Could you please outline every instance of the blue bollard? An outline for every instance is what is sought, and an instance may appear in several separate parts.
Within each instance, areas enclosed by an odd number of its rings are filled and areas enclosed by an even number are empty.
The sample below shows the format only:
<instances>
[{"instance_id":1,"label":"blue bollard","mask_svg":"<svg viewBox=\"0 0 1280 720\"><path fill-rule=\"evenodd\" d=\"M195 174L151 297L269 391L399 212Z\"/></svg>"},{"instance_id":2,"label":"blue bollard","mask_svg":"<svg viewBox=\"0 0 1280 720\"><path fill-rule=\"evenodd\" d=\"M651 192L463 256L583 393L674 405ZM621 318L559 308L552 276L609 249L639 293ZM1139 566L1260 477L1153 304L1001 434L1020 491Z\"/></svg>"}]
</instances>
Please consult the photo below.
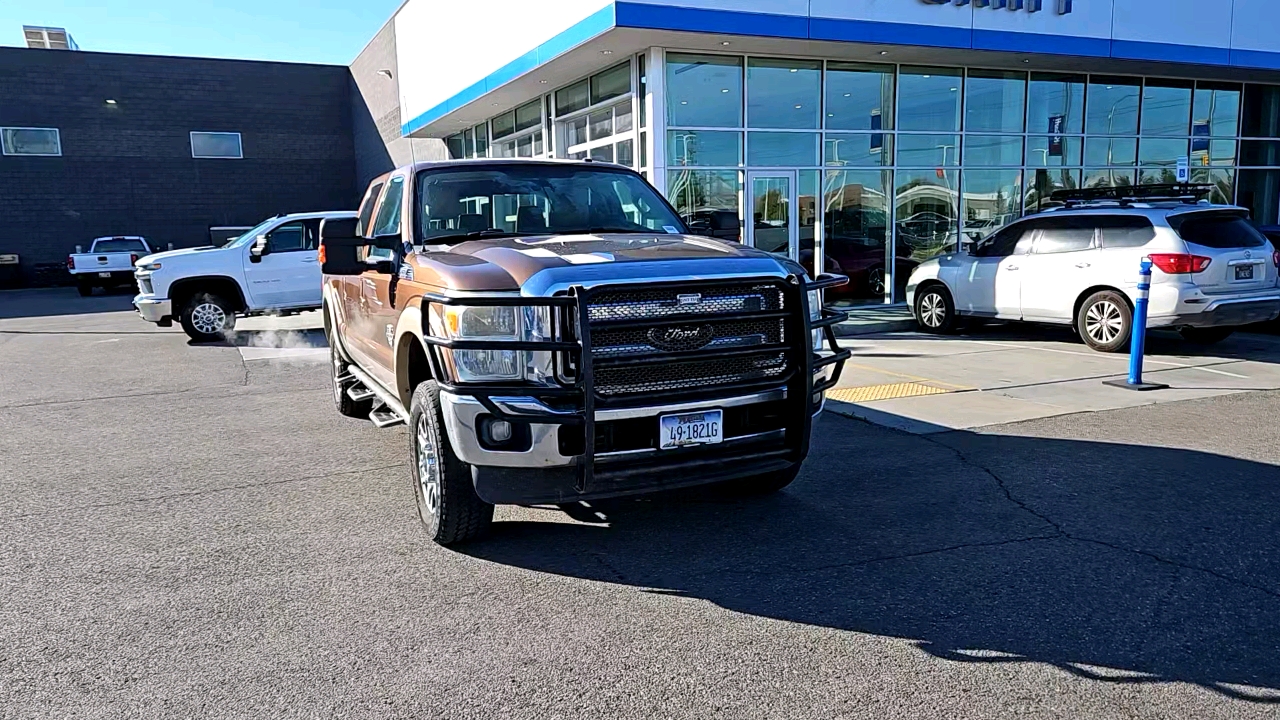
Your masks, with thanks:
<instances>
[{"instance_id":1,"label":"blue bollard","mask_svg":"<svg viewBox=\"0 0 1280 720\"><path fill-rule=\"evenodd\" d=\"M1104 381L1105 384L1127 389L1143 391L1167 388L1169 386L1163 384L1143 382L1142 374L1147 326L1148 308L1152 274L1152 263L1149 258L1143 258L1141 263L1131 330L1131 345L1128 377L1124 380L1116 380Z\"/></svg>"}]
</instances>

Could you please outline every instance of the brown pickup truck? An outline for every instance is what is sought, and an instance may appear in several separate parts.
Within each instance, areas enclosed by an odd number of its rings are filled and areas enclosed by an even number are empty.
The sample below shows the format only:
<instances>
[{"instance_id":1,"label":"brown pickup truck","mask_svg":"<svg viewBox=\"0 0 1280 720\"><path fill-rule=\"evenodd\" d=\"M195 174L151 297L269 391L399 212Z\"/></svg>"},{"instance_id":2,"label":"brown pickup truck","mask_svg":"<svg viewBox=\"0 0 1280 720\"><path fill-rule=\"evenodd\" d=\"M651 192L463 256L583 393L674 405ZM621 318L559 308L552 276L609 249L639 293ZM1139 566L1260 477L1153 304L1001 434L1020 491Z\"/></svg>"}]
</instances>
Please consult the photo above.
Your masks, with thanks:
<instances>
[{"instance_id":1,"label":"brown pickup truck","mask_svg":"<svg viewBox=\"0 0 1280 720\"><path fill-rule=\"evenodd\" d=\"M690 236L678 214L638 173L599 162L488 160L423 163L397 169L370 184L356 220L328 219L321 227L324 315L332 356L333 397L340 413L386 426L404 423L410 428L413 485L420 517L435 541L447 545L476 537L490 526L494 504L578 504L582 501L712 483L740 492L772 492L792 482L807 454L812 423L847 358L830 327L844 316L821 306L821 290L847 281L838 275L811 279L792 261L726 241Z\"/></svg>"}]
</instances>

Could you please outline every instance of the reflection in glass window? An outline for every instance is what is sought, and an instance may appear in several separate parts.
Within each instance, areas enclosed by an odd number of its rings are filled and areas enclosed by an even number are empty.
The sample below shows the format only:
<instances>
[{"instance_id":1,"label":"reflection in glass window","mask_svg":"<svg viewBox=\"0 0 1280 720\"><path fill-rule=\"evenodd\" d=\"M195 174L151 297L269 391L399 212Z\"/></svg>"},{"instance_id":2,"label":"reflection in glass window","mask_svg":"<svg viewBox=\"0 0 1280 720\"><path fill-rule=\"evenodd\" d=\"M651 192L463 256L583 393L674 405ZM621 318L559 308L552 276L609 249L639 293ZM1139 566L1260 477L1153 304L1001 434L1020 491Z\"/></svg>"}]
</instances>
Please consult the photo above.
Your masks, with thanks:
<instances>
[{"instance_id":1,"label":"reflection in glass window","mask_svg":"<svg viewBox=\"0 0 1280 720\"><path fill-rule=\"evenodd\" d=\"M790 236L793 219L791 213L790 201L791 193L791 179L787 176L774 176L760 175L752 178L751 183L752 238L754 247L772 253L787 254L790 248Z\"/></svg>"},{"instance_id":2,"label":"reflection in glass window","mask_svg":"<svg viewBox=\"0 0 1280 720\"><path fill-rule=\"evenodd\" d=\"M1280 220L1280 170L1267 170L1241 169L1239 173L1236 203L1250 210L1252 219L1262 224L1277 224Z\"/></svg>"},{"instance_id":3,"label":"reflection in glass window","mask_svg":"<svg viewBox=\"0 0 1280 720\"><path fill-rule=\"evenodd\" d=\"M1023 205L1026 213L1038 212L1054 207L1060 206L1064 203L1052 199L1053 192L1060 190L1075 190L1080 187L1081 171L1077 169L1068 170L1064 169L1037 169L1028 174Z\"/></svg>"},{"instance_id":4,"label":"reflection in glass window","mask_svg":"<svg viewBox=\"0 0 1280 720\"><path fill-rule=\"evenodd\" d=\"M1087 188L1102 187L1132 187L1135 182L1135 171L1113 168L1086 168L1083 173L1083 186Z\"/></svg>"},{"instance_id":5,"label":"reflection in glass window","mask_svg":"<svg viewBox=\"0 0 1280 720\"><path fill-rule=\"evenodd\" d=\"M1022 184L1022 171L1018 169L1001 170L965 170L963 174L964 192L962 200L962 210L963 226L961 230L965 240L976 242L1021 216L1023 195Z\"/></svg>"},{"instance_id":6,"label":"reflection in glass window","mask_svg":"<svg viewBox=\"0 0 1280 720\"><path fill-rule=\"evenodd\" d=\"M1085 76L1046 73L1031 73L1027 105L1027 132L1052 134L1083 132L1083 125L1085 90Z\"/></svg>"},{"instance_id":7,"label":"reflection in glass window","mask_svg":"<svg viewBox=\"0 0 1280 720\"><path fill-rule=\"evenodd\" d=\"M533 157L533 135L527 135L518 139L516 143L518 157Z\"/></svg>"},{"instance_id":8,"label":"reflection in glass window","mask_svg":"<svg viewBox=\"0 0 1280 720\"><path fill-rule=\"evenodd\" d=\"M488 129L486 124L481 124L474 127L475 149L475 155L478 157L486 157L488 154Z\"/></svg>"},{"instance_id":9,"label":"reflection in glass window","mask_svg":"<svg viewBox=\"0 0 1280 720\"><path fill-rule=\"evenodd\" d=\"M1209 140L1202 144L1193 139L1192 144L1193 149L1190 162L1192 167L1227 166L1232 166L1236 164L1236 140Z\"/></svg>"},{"instance_id":10,"label":"reflection in glass window","mask_svg":"<svg viewBox=\"0 0 1280 720\"><path fill-rule=\"evenodd\" d=\"M630 62L624 62L590 78L590 103L594 105L625 94L631 91L630 79Z\"/></svg>"},{"instance_id":11,"label":"reflection in glass window","mask_svg":"<svg viewBox=\"0 0 1280 720\"><path fill-rule=\"evenodd\" d=\"M964 142L964 165L969 166L1019 166L1023 164L1023 136L967 135Z\"/></svg>"},{"instance_id":12,"label":"reflection in glass window","mask_svg":"<svg viewBox=\"0 0 1280 720\"><path fill-rule=\"evenodd\" d=\"M465 157L466 147L463 134L457 134L446 138L446 146L450 159L461 159Z\"/></svg>"},{"instance_id":13,"label":"reflection in glass window","mask_svg":"<svg viewBox=\"0 0 1280 720\"><path fill-rule=\"evenodd\" d=\"M741 174L737 171L682 170L668 173L668 186L666 195L694 234L734 241L741 242L741 234L739 198L742 192Z\"/></svg>"},{"instance_id":14,"label":"reflection in glass window","mask_svg":"<svg viewBox=\"0 0 1280 720\"><path fill-rule=\"evenodd\" d=\"M1275 166L1280 165L1280 141L1254 140L1245 140L1241 142L1240 159L1240 164L1244 166Z\"/></svg>"},{"instance_id":15,"label":"reflection in glass window","mask_svg":"<svg viewBox=\"0 0 1280 720\"><path fill-rule=\"evenodd\" d=\"M1177 182L1176 170L1173 167L1165 166L1159 167L1143 167L1139 169L1138 176L1138 180L1139 184L1173 184Z\"/></svg>"},{"instance_id":16,"label":"reflection in glass window","mask_svg":"<svg viewBox=\"0 0 1280 720\"><path fill-rule=\"evenodd\" d=\"M555 95L556 115L564 115L581 110L589 106L589 93L588 80L584 80L557 91Z\"/></svg>"},{"instance_id":17,"label":"reflection in glass window","mask_svg":"<svg viewBox=\"0 0 1280 720\"><path fill-rule=\"evenodd\" d=\"M1235 193L1235 169L1192 169L1191 180L1194 183L1214 185L1214 190L1206 197L1210 202L1218 204L1236 204ZM1275 224L1273 219L1269 224Z\"/></svg>"},{"instance_id":18,"label":"reflection in glass window","mask_svg":"<svg viewBox=\"0 0 1280 720\"><path fill-rule=\"evenodd\" d=\"M594 148L589 151L589 155L592 160L602 162L614 162L614 150L613 146L608 145Z\"/></svg>"},{"instance_id":19,"label":"reflection in glass window","mask_svg":"<svg viewBox=\"0 0 1280 720\"><path fill-rule=\"evenodd\" d=\"M885 267L887 259L890 215L889 196L892 189L892 172L875 170L830 170L824 173L823 188L824 246L823 271L850 276L850 284L826 291L828 300L884 302L886 293ZM907 277L915 263L899 256L893 272L902 295ZM812 273L812 259L801 249L801 263ZM901 255L909 254L908 245L900 244Z\"/></svg>"},{"instance_id":20,"label":"reflection in glass window","mask_svg":"<svg viewBox=\"0 0 1280 720\"><path fill-rule=\"evenodd\" d=\"M540 126L542 122L542 111L541 100L535 100L519 107L514 112L515 128L516 132Z\"/></svg>"},{"instance_id":21,"label":"reflection in glass window","mask_svg":"<svg viewBox=\"0 0 1280 720\"><path fill-rule=\"evenodd\" d=\"M913 260L922 260L955 250L958 246L958 171L912 170L898 170L895 179L895 223L898 242Z\"/></svg>"},{"instance_id":22,"label":"reflection in glass window","mask_svg":"<svg viewBox=\"0 0 1280 720\"><path fill-rule=\"evenodd\" d=\"M190 138L193 158L224 158L242 159L241 134L236 132L190 132ZM30 137L31 130L19 130L13 135L18 139L16 146L23 147L23 138ZM52 143L46 139L41 144L52 151L54 143L58 142L57 130L54 130ZM30 153L25 152L20 154L55 154L51 152ZM12 131L5 129L6 136ZM35 132L46 133L49 131L41 130ZM10 146L15 143L5 143Z\"/></svg>"},{"instance_id":23,"label":"reflection in glass window","mask_svg":"<svg viewBox=\"0 0 1280 720\"><path fill-rule=\"evenodd\" d=\"M961 95L960 90L962 70L957 69L902 66L900 76L898 129L912 131L958 131L960 127Z\"/></svg>"},{"instance_id":24,"label":"reflection in glass window","mask_svg":"<svg viewBox=\"0 0 1280 720\"><path fill-rule=\"evenodd\" d=\"M630 132L633 128L633 110L631 101L627 101L614 106L613 110L615 118L615 132L619 134Z\"/></svg>"},{"instance_id":25,"label":"reflection in glass window","mask_svg":"<svg viewBox=\"0 0 1280 720\"><path fill-rule=\"evenodd\" d=\"M971 132L996 132L1023 133L1027 84L1027 73L980 70L970 70L965 85L965 130Z\"/></svg>"},{"instance_id":26,"label":"reflection in glass window","mask_svg":"<svg viewBox=\"0 0 1280 720\"><path fill-rule=\"evenodd\" d=\"M1186 136L1189 132L1189 119L1191 115L1192 95L1192 81L1160 80L1148 80L1143 90L1143 100L1141 116L1141 134L1145 136Z\"/></svg>"},{"instance_id":27,"label":"reflection in glass window","mask_svg":"<svg viewBox=\"0 0 1280 720\"><path fill-rule=\"evenodd\" d=\"M640 119L639 124L641 128L647 128L647 96L646 57L643 53L637 56L638 70L638 93L637 91Z\"/></svg>"},{"instance_id":28,"label":"reflection in glass window","mask_svg":"<svg viewBox=\"0 0 1280 720\"><path fill-rule=\"evenodd\" d=\"M673 126L710 127L742 127L742 107L743 71L741 58L731 57L669 53L666 58L668 123Z\"/></svg>"},{"instance_id":29,"label":"reflection in glass window","mask_svg":"<svg viewBox=\"0 0 1280 720\"><path fill-rule=\"evenodd\" d=\"M894 110L894 66L851 63L829 62L827 66L825 109L825 128L841 130L893 130Z\"/></svg>"},{"instance_id":30,"label":"reflection in glass window","mask_svg":"<svg viewBox=\"0 0 1280 720\"><path fill-rule=\"evenodd\" d=\"M491 122L494 140L511 135L515 133L515 117L513 112L509 112L493 118Z\"/></svg>"},{"instance_id":31,"label":"reflection in glass window","mask_svg":"<svg viewBox=\"0 0 1280 720\"><path fill-rule=\"evenodd\" d=\"M748 134L747 149L747 165L763 167L818 166L818 133L794 133L752 132Z\"/></svg>"},{"instance_id":32,"label":"reflection in glass window","mask_svg":"<svg viewBox=\"0 0 1280 720\"><path fill-rule=\"evenodd\" d=\"M1187 156L1187 142L1186 138L1178 139L1163 139L1143 138L1140 143L1138 160L1139 164L1149 166L1153 165L1175 167L1179 158Z\"/></svg>"},{"instance_id":33,"label":"reflection in glass window","mask_svg":"<svg viewBox=\"0 0 1280 720\"><path fill-rule=\"evenodd\" d=\"M1040 167L1079 166L1082 160L1082 150L1083 142L1081 138L1069 136L1031 136L1027 138L1026 165Z\"/></svg>"},{"instance_id":34,"label":"reflection in glass window","mask_svg":"<svg viewBox=\"0 0 1280 720\"><path fill-rule=\"evenodd\" d=\"M898 166L932 167L953 167L960 165L960 135L936 135L898 134L897 139Z\"/></svg>"},{"instance_id":35,"label":"reflection in glass window","mask_svg":"<svg viewBox=\"0 0 1280 720\"><path fill-rule=\"evenodd\" d=\"M675 166L739 166L742 161L742 133L738 132L668 130L667 145L668 164Z\"/></svg>"},{"instance_id":36,"label":"reflection in glass window","mask_svg":"<svg viewBox=\"0 0 1280 720\"><path fill-rule=\"evenodd\" d=\"M1243 98L1242 127L1241 136L1260 138L1280 138L1280 86L1250 84L1245 86Z\"/></svg>"},{"instance_id":37,"label":"reflection in glass window","mask_svg":"<svg viewBox=\"0 0 1280 720\"><path fill-rule=\"evenodd\" d=\"M593 140L609 137L613 135L613 114L612 109L606 109L604 110L591 113L589 117L590 138Z\"/></svg>"},{"instance_id":38,"label":"reflection in glass window","mask_svg":"<svg viewBox=\"0 0 1280 720\"><path fill-rule=\"evenodd\" d=\"M571 147L587 142L588 138L587 134L588 120L586 117L580 117L569 121L565 124L566 130L566 145Z\"/></svg>"},{"instance_id":39,"label":"reflection in glass window","mask_svg":"<svg viewBox=\"0 0 1280 720\"><path fill-rule=\"evenodd\" d=\"M876 133L842 134L827 133L825 139L823 163L828 166L877 166L893 164L893 135Z\"/></svg>"},{"instance_id":40,"label":"reflection in glass window","mask_svg":"<svg viewBox=\"0 0 1280 720\"><path fill-rule=\"evenodd\" d=\"M821 180L821 172L817 170L803 170L797 172L798 182L797 210L798 222L798 241L799 251L802 255L807 251L811 257L814 251L819 209L819 191Z\"/></svg>"},{"instance_id":41,"label":"reflection in glass window","mask_svg":"<svg viewBox=\"0 0 1280 720\"><path fill-rule=\"evenodd\" d=\"M821 61L750 58L747 69L747 125L752 128L778 128L817 129L820 121Z\"/></svg>"},{"instance_id":42,"label":"reflection in glass window","mask_svg":"<svg viewBox=\"0 0 1280 720\"><path fill-rule=\"evenodd\" d=\"M626 140L616 144L615 162L630 167L634 167L634 152L632 140Z\"/></svg>"},{"instance_id":43,"label":"reflection in glass window","mask_svg":"<svg viewBox=\"0 0 1280 720\"><path fill-rule=\"evenodd\" d=\"M1192 117L1192 136L1231 137L1236 136L1239 125L1241 86L1237 84L1223 83L1199 82L1195 87Z\"/></svg>"},{"instance_id":44,"label":"reflection in glass window","mask_svg":"<svg viewBox=\"0 0 1280 720\"><path fill-rule=\"evenodd\" d=\"M1136 135L1138 128L1138 115L1140 92L1140 80L1135 78L1096 76L1091 76L1088 91L1086 130L1087 134L1112 135Z\"/></svg>"},{"instance_id":45,"label":"reflection in glass window","mask_svg":"<svg viewBox=\"0 0 1280 720\"><path fill-rule=\"evenodd\" d=\"M1085 152L1085 164L1098 166L1105 165L1131 166L1136 164L1137 148L1137 138L1122 138L1090 137L1086 139Z\"/></svg>"}]
</instances>

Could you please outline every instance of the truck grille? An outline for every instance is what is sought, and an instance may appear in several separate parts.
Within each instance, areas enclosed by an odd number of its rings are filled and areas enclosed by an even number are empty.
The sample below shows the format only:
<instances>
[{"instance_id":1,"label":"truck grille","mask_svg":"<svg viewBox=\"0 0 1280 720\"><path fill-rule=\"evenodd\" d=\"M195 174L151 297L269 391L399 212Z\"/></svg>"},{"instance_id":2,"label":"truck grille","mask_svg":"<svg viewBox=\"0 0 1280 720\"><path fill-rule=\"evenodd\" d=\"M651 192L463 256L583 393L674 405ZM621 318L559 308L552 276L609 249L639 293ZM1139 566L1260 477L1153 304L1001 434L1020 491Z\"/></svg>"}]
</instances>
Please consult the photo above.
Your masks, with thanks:
<instances>
[{"instance_id":1,"label":"truck grille","mask_svg":"<svg viewBox=\"0 0 1280 720\"><path fill-rule=\"evenodd\" d=\"M784 378L788 371L786 320L787 303L783 287L775 284L755 282L698 288L686 286L634 288L601 291L590 299L587 312L590 323L595 392L606 399L649 393L718 390Z\"/></svg>"}]
</instances>

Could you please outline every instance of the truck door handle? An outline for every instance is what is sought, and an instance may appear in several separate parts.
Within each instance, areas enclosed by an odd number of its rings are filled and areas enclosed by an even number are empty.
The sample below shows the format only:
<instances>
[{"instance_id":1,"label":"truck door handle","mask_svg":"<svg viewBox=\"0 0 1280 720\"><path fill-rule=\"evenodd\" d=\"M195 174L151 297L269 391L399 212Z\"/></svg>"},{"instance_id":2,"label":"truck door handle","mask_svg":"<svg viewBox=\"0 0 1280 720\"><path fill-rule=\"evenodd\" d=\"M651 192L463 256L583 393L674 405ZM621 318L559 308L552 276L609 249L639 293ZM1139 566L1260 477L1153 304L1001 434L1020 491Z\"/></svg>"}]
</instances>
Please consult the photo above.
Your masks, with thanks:
<instances>
[{"instance_id":1,"label":"truck door handle","mask_svg":"<svg viewBox=\"0 0 1280 720\"><path fill-rule=\"evenodd\" d=\"M1020 268L1019 267L1015 265L1006 265L1004 269L1012 271L1016 271Z\"/></svg>"},{"instance_id":2,"label":"truck door handle","mask_svg":"<svg viewBox=\"0 0 1280 720\"><path fill-rule=\"evenodd\" d=\"M1074 266L1082 269L1085 268L1091 267L1091 264L1087 262L1082 262L1077 264Z\"/></svg>"}]
</instances>

